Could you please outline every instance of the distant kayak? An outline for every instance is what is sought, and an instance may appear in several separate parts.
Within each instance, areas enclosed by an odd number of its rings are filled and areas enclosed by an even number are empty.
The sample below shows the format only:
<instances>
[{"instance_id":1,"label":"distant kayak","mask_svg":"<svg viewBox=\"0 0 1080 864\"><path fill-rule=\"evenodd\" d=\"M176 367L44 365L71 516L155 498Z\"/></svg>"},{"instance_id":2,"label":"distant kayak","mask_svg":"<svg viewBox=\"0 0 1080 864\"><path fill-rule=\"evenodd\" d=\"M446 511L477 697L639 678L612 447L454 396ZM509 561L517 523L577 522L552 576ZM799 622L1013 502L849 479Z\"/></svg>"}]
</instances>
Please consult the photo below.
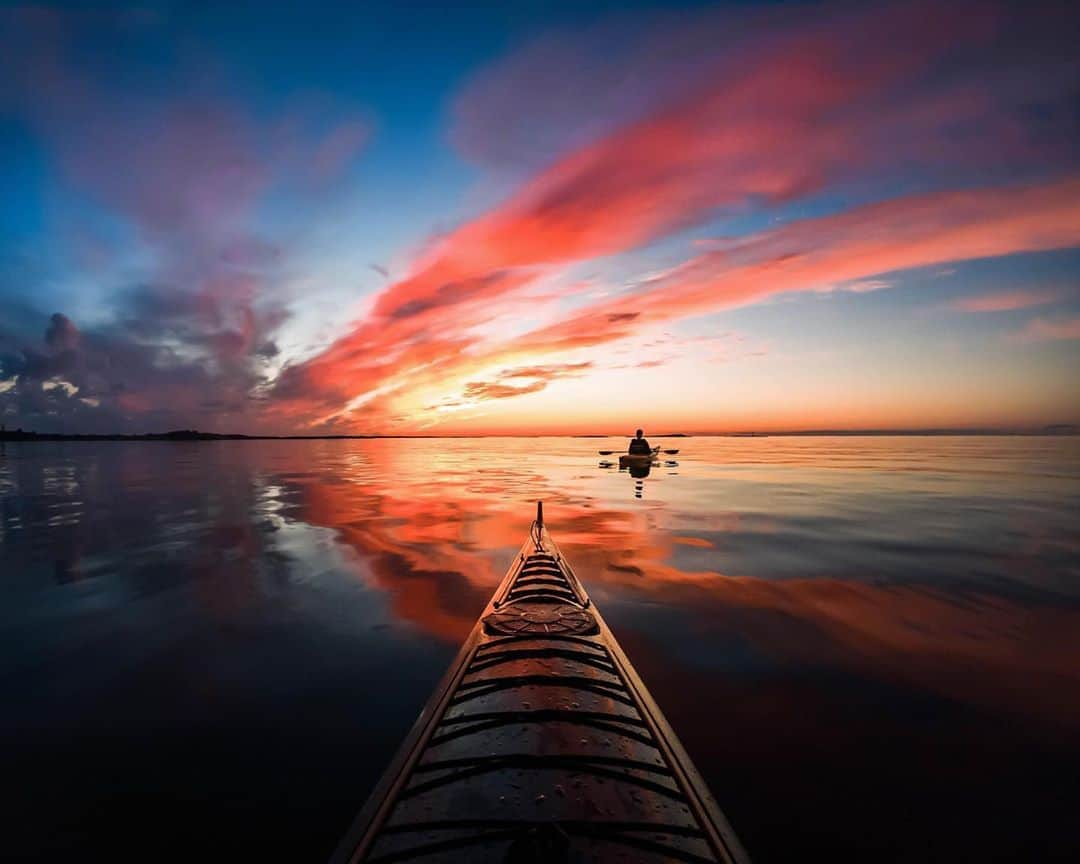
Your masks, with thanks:
<instances>
[{"instance_id":1,"label":"distant kayak","mask_svg":"<svg viewBox=\"0 0 1080 864\"><path fill-rule=\"evenodd\" d=\"M662 453L669 455L675 455L679 453L679 449L665 449Z\"/></svg>"}]
</instances>

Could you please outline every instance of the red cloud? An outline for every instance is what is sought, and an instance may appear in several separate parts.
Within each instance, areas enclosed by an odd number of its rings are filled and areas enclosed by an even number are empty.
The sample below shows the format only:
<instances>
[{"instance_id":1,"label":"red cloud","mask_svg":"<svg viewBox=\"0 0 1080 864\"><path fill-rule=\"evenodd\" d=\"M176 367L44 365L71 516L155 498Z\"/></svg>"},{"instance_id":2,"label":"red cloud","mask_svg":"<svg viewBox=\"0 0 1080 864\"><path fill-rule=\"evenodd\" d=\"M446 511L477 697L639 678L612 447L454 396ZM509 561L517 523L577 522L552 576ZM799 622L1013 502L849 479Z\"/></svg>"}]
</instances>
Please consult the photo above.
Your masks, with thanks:
<instances>
[{"instance_id":1,"label":"red cloud","mask_svg":"<svg viewBox=\"0 0 1080 864\"><path fill-rule=\"evenodd\" d=\"M809 221L707 254L648 284L646 293L587 308L569 320L492 351L476 333L493 301L513 296L562 265L630 250L707 219L719 209L793 200L838 183L922 166L928 173L1014 166L1018 154L1032 154L1031 134L1015 120L1026 98L1058 107L1064 89L1014 76L1017 56L991 57L1000 13L971 16L972 6L904 5L831 14L796 28L757 32L746 48L719 62L690 87L651 106L650 112L563 156L525 183L500 206L448 233L418 258L409 275L381 292L367 317L322 354L285 370L277 389L277 410L293 418L334 415L353 398L380 388L410 386L480 369L493 356L531 363L530 352L562 350L612 341L659 320L750 302L775 292L825 286L923 264L1072 244L1076 228L1044 224L1045 209L1068 212L1068 202L1047 203L1056 191L1033 185L1009 203L1010 192L993 191L921 196L861 209L856 214ZM998 67L1007 84L999 95L981 73ZM865 230L864 219L878 226L876 236Z\"/></svg>"},{"instance_id":2,"label":"red cloud","mask_svg":"<svg viewBox=\"0 0 1080 864\"><path fill-rule=\"evenodd\" d=\"M397 357L381 364L371 361L362 366L369 387L397 377L402 386L415 386L451 373L461 375L482 367L606 344L630 336L643 327L758 302L780 293L821 290L825 286L855 283L880 274L957 261L1072 246L1080 235L1080 179L1071 178L1047 184L912 196L862 207L838 215L806 220L729 244L694 258L647 283L646 290L587 306L572 316L506 343L479 350L475 340L462 336L456 346L444 339L397 348ZM475 398L507 397L535 391L496 384L499 393L476 390ZM315 365L322 375L344 374L325 356ZM368 323L359 331L374 338L374 326Z\"/></svg>"},{"instance_id":3,"label":"red cloud","mask_svg":"<svg viewBox=\"0 0 1080 864\"><path fill-rule=\"evenodd\" d=\"M955 261L1074 246L1080 236L1080 179L1075 178L1039 186L942 193L898 199L871 205L838 215L802 221L698 256L650 283L647 291L588 307L572 318L525 336L515 347L531 353L588 347L622 338L631 332L622 314L631 311L639 313L630 326L637 327L754 303L784 292L809 291L885 273Z\"/></svg>"}]
</instances>

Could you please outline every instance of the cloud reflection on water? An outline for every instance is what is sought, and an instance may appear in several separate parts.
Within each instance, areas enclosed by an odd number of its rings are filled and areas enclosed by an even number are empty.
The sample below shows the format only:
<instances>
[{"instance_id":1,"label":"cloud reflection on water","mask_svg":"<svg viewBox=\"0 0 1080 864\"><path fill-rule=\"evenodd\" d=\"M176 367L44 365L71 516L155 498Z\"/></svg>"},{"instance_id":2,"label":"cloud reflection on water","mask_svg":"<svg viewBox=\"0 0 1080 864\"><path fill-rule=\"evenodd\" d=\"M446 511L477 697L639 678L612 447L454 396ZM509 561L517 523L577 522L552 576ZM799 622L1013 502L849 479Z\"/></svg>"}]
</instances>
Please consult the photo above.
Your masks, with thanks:
<instances>
[{"instance_id":1,"label":"cloud reflection on water","mask_svg":"<svg viewBox=\"0 0 1080 864\"><path fill-rule=\"evenodd\" d=\"M862 581L876 572L871 561L865 572L837 573L835 578L784 579L724 573L724 534L741 533L767 546L784 517L720 512L707 521L718 540L673 535L656 521L600 500L588 500L549 489L548 520L561 546L593 593L667 604L681 611L709 654L709 639L740 637L774 663L803 665L812 651L814 664L839 667L1042 722L1080 724L1080 641L1074 636L1080 619L1080 597L1064 603L1054 596L1022 599L990 583L979 587L899 583L894 580ZM296 517L334 529L341 540L369 559L377 586L391 594L394 613L434 636L456 643L464 638L502 574L508 554L525 538L531 514L527 501L506 507L506 497L521 498L522 477L481 474L483 481L461 486L460 465L446 474L394 461L387 447L382 472L372 473L364 487L310 479Z\"/></svg>"},{"instance_id":2,"label":"cloud reflection on water","mask_svg":"<svg viewBox=\"0 0 1080 864\"><path fill-rule=\"evenodd\" d=\"M536 498L542 498L551 529L759 860L782 859L793 849L826 850L841 858L884 857L878 843L902 818L884 806L870 813L855 785L907 807L908 852L958 849L973 821L1017 805L1054 850L1065 841L1052 831L1059 792L1039 771L1080 754L1080 597L1076 589L1079 457L1075 439L690 440L682 444L680 475L652 472L638 501L629 476L595 466L595 440L235 442L212 445L10 445L0 460L0 541L7 615L0 614L9 692L19 695L5 729L63 728L77 716L81 728L173 728L185 741L193 729L214 728L225 742L251 735L252 723L335 746L344 760L333 780L321 771L324 816L284 828L297 846L335 842L342 814L364 797L353 786L372 781L441 669L470 628L527 532ZM982 790L1041 783L1019 803L1007 793L988 803ZM272 763L244 780L277 789ZM290 770L295 777L316 770L301 747ZM862 835L830 818L858 811ZM949 806L956 824L941 825L934 814ZM269 799L258 806L260 820L282 805ZM984 842L1008 843L1003 827Z\"/></svg>"}]
</instances>

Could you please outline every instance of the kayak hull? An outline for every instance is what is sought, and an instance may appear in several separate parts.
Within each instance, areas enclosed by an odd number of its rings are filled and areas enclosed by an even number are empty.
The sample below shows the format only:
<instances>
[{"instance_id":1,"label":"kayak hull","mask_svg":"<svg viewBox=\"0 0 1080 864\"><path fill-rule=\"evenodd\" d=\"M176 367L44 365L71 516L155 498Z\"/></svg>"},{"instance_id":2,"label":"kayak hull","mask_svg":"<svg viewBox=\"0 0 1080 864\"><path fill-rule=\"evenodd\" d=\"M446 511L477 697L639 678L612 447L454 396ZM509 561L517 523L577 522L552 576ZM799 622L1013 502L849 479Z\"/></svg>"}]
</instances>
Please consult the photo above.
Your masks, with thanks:
<instances>
[{"instance_id":1,"label":"kayak hull","mask_svg":"<svg viewBox=\"0 0 1080 864\"><path fill-rule=\"evenodd\" d=\"M619 462L620 468L639 467L647 467L653 462L655 458L653 454L622 454L619 458Z\"/></svg>"},{"instance_id":2,"label":"kayak hull","mask_svg":"<svg viewBox=\"0 0 1080 864\"><path fill-rule=\"evenodd\" d=\"M747 861L744 851L664 717L540 519L378 786L334 855L332 862L427 861L511 862L516 861Z\"/></svg>"}]
</instances>

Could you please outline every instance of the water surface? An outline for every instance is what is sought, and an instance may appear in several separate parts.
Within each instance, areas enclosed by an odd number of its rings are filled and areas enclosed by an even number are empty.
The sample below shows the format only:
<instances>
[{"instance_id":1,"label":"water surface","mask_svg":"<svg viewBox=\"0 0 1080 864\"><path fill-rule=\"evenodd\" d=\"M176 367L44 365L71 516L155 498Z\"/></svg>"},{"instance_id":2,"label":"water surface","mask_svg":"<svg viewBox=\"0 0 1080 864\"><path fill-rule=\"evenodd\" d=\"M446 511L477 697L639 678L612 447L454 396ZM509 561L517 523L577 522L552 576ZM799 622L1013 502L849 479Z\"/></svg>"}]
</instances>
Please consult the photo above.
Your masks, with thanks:
<instances>
[{"instance_id":1,"label":"water surface","mask_svg":"<svg viewBox=\"0 0 1080 864\"><path fill-rule=\"evenodd\" d=\"M396 748L525 537L536 499L543 498L550 528L680 736L756 862L791 860L799 852L855 861L1075 860L1080 723L1080 438L671 438L680 453L642 479L602 466L597 451L624 445L598 439L525 439L7 444L0 454L0 759L6 802L5 854L53 860L75 850L120 860L226 856L318 862L326 858Z\"/></svg>"}]
</instances>

